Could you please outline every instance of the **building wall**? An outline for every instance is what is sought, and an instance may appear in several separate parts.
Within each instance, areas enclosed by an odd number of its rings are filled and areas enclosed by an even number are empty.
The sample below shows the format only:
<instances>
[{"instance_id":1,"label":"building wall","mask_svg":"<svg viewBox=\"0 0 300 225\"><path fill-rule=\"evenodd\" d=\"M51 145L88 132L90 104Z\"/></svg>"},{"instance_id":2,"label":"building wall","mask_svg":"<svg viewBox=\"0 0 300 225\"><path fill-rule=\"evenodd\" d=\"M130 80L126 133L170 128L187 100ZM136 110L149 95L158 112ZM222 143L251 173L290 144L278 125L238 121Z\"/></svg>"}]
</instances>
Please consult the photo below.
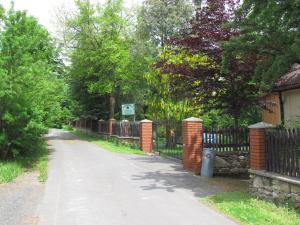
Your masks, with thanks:
<instances>
[{"instance_id":1,"label":"building wall","mask_svg":"<svg viewBox=\"0 0 300 225\"><path fill-rule=\"evenodd\" d=\"M283 92L282 95L284 106L284 112L285 124L288 126L292 126L296 124L300 124L300 89L294 89L296 90L291 90Z\"/></svg>"},{"instance_id":2,"label":"building wall","mask_svg":"<svg viewBox=\"0 0 300 225\"><path fill-rule=\"evenodd\" d=\"M271 124L277 125L281 124L280 104L279 94L276 92L275 92L265 96L264 100L266 105L267 105L268 110L263 110L262 115L263 122L265 122Z\"/></svg>"}]
</instances>

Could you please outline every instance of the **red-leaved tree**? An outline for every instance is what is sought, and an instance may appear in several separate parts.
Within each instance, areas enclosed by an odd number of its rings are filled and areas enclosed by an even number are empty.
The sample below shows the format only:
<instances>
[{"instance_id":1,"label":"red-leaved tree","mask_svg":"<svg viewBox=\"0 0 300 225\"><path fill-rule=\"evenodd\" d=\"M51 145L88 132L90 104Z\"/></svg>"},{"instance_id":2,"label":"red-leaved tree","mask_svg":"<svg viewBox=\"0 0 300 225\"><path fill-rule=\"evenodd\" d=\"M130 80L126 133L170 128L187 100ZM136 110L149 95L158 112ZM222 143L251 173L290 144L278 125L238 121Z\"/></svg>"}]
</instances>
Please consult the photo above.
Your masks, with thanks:
<instances>
[{"instance_id":1,"label":"red-leaved tree","mask_svg":"<svg viewBox=\"0 0 300 225\"><path fill-rule=\"evenodd\" d=\"M163 73L170 73L173 79L173 86L174 94L185 92L186 95L190 96L199 103L204 110L218 109L221 113L234 117L235 125L237 126L242 115L250 111L257 106L260 95L256 84L253 80L253 72L258 56L249 54L239 55L230 50L230 38L239 34L239 30L231 28L229 24L233 21L235 9L239 6L239 1L235 0L207 0L202 2L202 7L198 8L193 19L184 28L180 37L171 40L169 50L174 55L186 54L185 58L190 59L194 56L198 56L199 62L192 63L188 60L170 60L167 56L157 64L162 69Z\"/></svg>"}]
</instances>

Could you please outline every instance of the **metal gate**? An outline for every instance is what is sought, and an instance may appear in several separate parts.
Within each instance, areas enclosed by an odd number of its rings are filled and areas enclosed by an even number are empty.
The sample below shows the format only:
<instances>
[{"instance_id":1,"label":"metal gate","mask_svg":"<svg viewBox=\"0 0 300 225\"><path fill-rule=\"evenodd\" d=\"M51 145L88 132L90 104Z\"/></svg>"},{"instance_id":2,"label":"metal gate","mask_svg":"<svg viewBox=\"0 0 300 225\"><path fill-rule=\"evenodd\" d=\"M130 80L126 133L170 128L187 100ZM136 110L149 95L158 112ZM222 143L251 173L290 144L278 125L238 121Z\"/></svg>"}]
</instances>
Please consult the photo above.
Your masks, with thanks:
<instances>
[{"instance_id":1,"label":"metal gate","mask_svg":"<svg viewBox=\"0 0 300 225\"><path fill-rule=\"evenodd\" d=\"M182 152L183 154L182 145L182 124L181 122L177 123L159 122L155 121L157 122L153 122L153 147L154 151L160 153L158 154L178 159L182 159Z\"/></svg>"}]
</instances>

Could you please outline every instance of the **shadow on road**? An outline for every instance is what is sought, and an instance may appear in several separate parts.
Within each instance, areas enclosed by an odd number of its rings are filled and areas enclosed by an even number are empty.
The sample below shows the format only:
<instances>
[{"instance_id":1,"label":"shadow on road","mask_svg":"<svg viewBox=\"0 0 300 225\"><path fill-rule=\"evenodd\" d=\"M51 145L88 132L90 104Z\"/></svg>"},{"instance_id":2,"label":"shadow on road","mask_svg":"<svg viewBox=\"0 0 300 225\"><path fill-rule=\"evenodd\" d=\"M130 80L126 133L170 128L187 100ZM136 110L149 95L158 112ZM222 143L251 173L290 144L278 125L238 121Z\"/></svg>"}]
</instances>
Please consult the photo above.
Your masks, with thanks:
<instances>
[{"instance_id":1,"label":"shadow on road","mask_svg":"<svg viewBox=\"0 0 300 225\"><path fill-rule=\"evenodd\" d=\"M149 171L135 175L131 178L134 180L146 180L150 181L148 185L141 186L142 189L146 190L163 189L169 192L173 192L177 190L185 190L189 191L193 193L195 197L203 197L222 192L237 191L245 191L247 188L247 181L236 178L223 177L207 178L192 174L183 170L181 163L174 162L171 160L160 157L137 157L130 159L142 165L148 164Z\"/></svg>"},{"instance_id":2,"label":"shadow on road","mask_svg":"<svg viewBox=\"0 0 300 225\"><path fill-rule=\"evenodd\" d=\"M158 156L150 156L128 155L120 155L122 156L143 170L138 170L136 174L131 177L131 179L137 181L141 180L146 181L140 188L148 191L161 189L170 192L174 192L178 190L184 190L192 193L196 197L203 197L222 192L239 191L243 191L247 190L247 181L236 178L224 177L207 178L196 175L183 170L181 162ZM61 140L66 141L72 141L81 140L80 138L70 132L66 132L59 130L52 130L46 138L50 146L50 153L56 150L51 146L51 141L57 141Z\"/></svg>"}]
</instances>

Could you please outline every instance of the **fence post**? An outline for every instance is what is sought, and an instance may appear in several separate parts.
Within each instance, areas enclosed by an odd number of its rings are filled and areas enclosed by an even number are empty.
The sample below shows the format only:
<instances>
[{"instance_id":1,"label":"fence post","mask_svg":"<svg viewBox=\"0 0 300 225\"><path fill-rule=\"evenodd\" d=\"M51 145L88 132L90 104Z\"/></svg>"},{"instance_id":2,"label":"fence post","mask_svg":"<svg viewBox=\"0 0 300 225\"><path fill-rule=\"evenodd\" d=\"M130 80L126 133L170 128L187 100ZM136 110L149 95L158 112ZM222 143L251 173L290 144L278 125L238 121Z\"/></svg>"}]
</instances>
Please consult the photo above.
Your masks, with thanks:
<instances>
[{"instance_id":1,"label":"fence post","mask_svg":"<svg viewBox=\"0 0 300 225\"><path fill-rule=\"evenodd\" d=\"M140 122L140 148L146 153L151 153L153 149L152 142L152 121L148 120L143 120L141 121Z\"/></svg>"},{"instance_id":2,"label":"fence post","mask_svg":"<svg viewBox=\"0 0 300 225\"><path fill-rule=\"evenodd\" d=\"M249 129L250 150L250 168L254 170L266 170L266 164L267 160L266 155L266 151L265 132L266 128L269 128L273 126L273 125L267 123L261 122L256 124L255 124L248 127Z\"/></svg>"},{"instance_id":3,"label":"fence post","mask_svg":"<svg viewBox=\"0 0 300 225\"><path fill-rule=\"evenodd\" d=\"M110 136L113 134L113 123L117 120L113 119L109 119L109 125L108 123L109 128L108 126L108 132Z\"/></svg>"},{"instance_id":4,"label":"fence post","mask_svg":"<svg viewBox=\"0 0 300 225\"><path fill-rule=\"evenodd\" d=\"M183 167L184 169L195 173L195 174L199 174L200 172L203 147L202 124L203 121L201 119L192 117L187 119L183 120L182 124L183 128L182 132L183 138Z\"/></svg>"},{"instance_id":5,"label":"fence post","mask_svg":"<svg viewBox=\"0 0 300 225\"><path fill-rule=\"evenodd\" d=\"M102 131L102 127L104 120L100 119L98 122L98 133L101 133Z\"/></svg>"}]
</instances>

